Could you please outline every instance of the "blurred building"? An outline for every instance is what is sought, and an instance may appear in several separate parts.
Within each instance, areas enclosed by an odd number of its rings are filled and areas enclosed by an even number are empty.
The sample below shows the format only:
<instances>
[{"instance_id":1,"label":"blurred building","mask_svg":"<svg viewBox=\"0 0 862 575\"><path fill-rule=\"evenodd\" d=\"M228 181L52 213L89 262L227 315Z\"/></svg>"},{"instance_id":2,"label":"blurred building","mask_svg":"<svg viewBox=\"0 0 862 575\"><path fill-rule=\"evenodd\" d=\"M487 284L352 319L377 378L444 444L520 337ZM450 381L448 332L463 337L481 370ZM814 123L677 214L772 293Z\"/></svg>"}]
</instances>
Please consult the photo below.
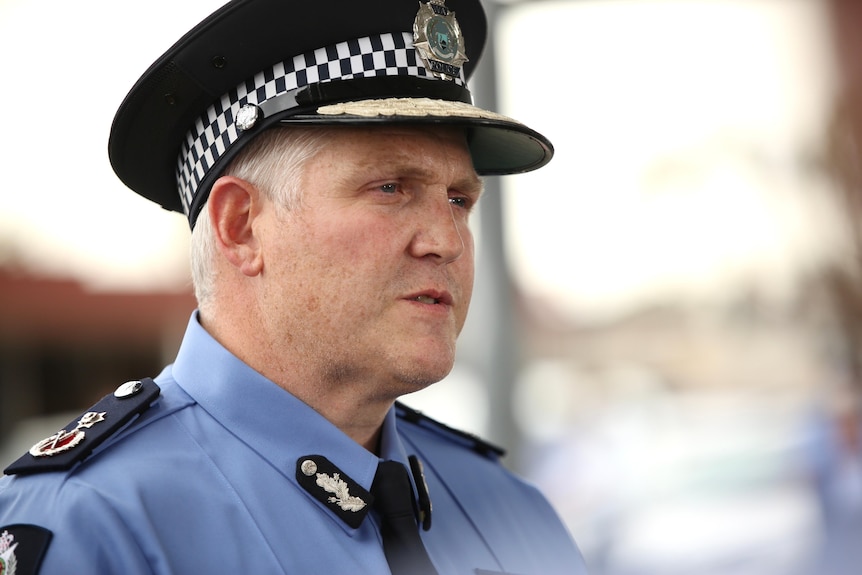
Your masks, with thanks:
<instances>
[{"instance_id":1,"label":"blurred building","mask_svg":"<svg viewBox=\"0 0 862 575\"><path fill-rule=\"evenodd\" d=\"M63 427L79 411L88 407L120 384L130 379L156 375L174 356L189 316L195 304L190 290L166 292L97 291L87 288L75 280L40 276L19 268L0 268L0 439L0 455L4 456L3 468L19 449L28 447L43 437L45 430ZM28 421L31 427L21 426Z\"/></svg>"}]
</instances>

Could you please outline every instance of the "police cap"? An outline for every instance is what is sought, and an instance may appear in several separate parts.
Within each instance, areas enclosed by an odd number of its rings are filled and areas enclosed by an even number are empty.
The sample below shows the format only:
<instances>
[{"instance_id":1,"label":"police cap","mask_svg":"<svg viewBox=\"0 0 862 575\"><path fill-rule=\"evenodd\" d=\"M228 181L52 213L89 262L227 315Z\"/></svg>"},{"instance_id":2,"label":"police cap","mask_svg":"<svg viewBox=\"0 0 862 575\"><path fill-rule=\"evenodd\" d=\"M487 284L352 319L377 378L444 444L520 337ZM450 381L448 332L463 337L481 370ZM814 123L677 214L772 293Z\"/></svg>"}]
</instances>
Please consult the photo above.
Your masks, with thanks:
<instances>
[{"instance_id":1,"label":"police cap","mask_svg":"<svg viewBox=\"0 0 862 575\"><path fill-rule=\"evenodd\" d=\"M510 118L474 106L466 83L480 57L486 39L487 21L479 0L233 0L216 11L182 37L146 71L129 92L116 114L109 139L109 156L114 171L128 187L167 209L185 213L193 227L212 185L233 157L259 132L275 125L373 125L381 123L434 124L464 126L475 169L482 175L528 172L547 163L553 154L552 144L541 134Z\"/></svg>"}]
</instances>

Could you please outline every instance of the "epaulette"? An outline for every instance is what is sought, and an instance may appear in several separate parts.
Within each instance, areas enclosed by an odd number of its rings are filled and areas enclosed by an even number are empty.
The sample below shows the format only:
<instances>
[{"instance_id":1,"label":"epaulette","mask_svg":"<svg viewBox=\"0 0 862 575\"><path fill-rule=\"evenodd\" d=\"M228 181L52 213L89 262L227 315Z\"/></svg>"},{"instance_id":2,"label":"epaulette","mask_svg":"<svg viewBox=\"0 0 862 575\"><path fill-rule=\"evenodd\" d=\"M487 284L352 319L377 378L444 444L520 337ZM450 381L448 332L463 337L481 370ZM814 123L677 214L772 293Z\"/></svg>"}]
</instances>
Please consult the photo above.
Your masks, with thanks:
<instances>
[{"instance_id":1,"label":"epaulette","mask_svg":"<svg viewBox=\"0 0 862 575\"><path fill-rule=\"evenodd\" d=\"M395 402L396 413L399 418L419 426L436 432L487 457L502 457L507 452L502 448L490 443L471 433L453 428L399 402Z\"/></svg>"},{"instance_id":2,"label":"epaulette","mask_svg":"<svg viewBox=\"0 0 862 575\"><path fill-rule=\"evenodd\" d=\"M3 472L8 475L18 475L67 470L85 459L100 445L134 418L148 409L160 394L160 388L152 379L146 378L141 380L130 381L118 387L116 391L104 397L77 420L69 423L64 429L37 443L25 454L6 468Z\"/></svg>"}]
</instances>

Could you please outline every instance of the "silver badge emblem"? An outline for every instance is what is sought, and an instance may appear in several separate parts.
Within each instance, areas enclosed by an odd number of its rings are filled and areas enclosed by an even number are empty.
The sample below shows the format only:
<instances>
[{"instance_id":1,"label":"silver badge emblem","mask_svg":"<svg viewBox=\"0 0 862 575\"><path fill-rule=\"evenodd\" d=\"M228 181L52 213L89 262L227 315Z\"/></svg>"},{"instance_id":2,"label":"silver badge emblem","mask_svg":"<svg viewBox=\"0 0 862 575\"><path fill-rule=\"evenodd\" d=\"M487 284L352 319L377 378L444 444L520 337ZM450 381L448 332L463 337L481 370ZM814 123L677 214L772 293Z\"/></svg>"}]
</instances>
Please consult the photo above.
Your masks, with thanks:
<instances>
[{"instance_id":1,"label":"silver badge emblem","mask_svg":"<svg viewBox=\"0 0 862 575\"><path fill-rule=\"evenodd\" d=\"M413 28L414 36L414 45L425 66L436 76L443 79L451 80L460 76L462 64L467 61L462 34L454 13L446 7L443 0L430 0L426 2L420 2L420 7L415 19Z\"/></svg>"},{"instance_id":2,"label":"silver badge emblem","mask_svg":"<svg viewBox=\"0 0 862 575\"><path fill-rule=\"evenodd\" d=\"M296 459L296 479L300 486L308 492L311 496L348 525L354 529L359 527L370 510L373 496L359 484L321 455L308 455Z\"/></svg>"},{"instance_id":3,"label":"silver badge emblem","mask_svg":"<svg viewBox=\"0 0 862 575\"><path fill-rule=\"evenodd\" d=\"M247 131L253 128L256 124L260 116L260 110L256 105L248 104L238 110L236 114L235 121L236 127L241 131Z\"/></svg>"},{"instance_id":4,"label":"silver badge emblem","mask_svg":"<svg viewBox=\"0 0 862 575\"><path fill-rule=\"evenodd\" d=\"M55 434L35 444L29 451L32 456L37 457L51 456L69 450L81 443L85 437L84 429L89 428L96 423L104 421L106 412L87 412L79 420L76 427L70 431L60 430Z\"/></svg>"},{"instance_id":5,"label":"silver badge emblem","mask_svg":"<svg viewBox=\"0 0 862 575\"><path fill-rule=\"evenodd\" d=\"M347 483L341 479L339 474L335 473L331 476L324 473L316 473L316 484L327 492L335 496L327 498L329 502L338 505L342 510L346 511L357 512L363 509L366 505L365 501L358 497L349 495L349 487Z\"/></svg>"},{"instance_id":6,"label":"silver badge emblem","mask_svg":"<svg viewBox=\"0 0 862 575\"><path fill-rule=\"evenodd\" d=\"M303 461L300 468L303 474L309 477L313 475L317 472L317 464L312 460L308 459Z\"/></svg>"}]
</instances>

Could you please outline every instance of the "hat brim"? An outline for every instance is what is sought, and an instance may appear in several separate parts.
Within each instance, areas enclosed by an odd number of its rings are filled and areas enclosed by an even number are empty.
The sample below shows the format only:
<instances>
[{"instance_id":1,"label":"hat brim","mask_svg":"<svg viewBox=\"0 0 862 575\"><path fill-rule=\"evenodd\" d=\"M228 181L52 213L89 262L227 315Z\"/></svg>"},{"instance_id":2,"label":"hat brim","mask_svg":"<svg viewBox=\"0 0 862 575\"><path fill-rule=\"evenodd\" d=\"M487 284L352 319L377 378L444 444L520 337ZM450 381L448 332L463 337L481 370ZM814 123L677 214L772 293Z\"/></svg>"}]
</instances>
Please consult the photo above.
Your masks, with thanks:
<instances>
[{"instance_id":1,"label":"hat brim","mask_svg":"<svg viewBox=\"0 0 862 575\"><path fill-rule=\"evenodd\" d=\"M509 174L530 171L545 165L553 156L553 146L545 137L512 118L462 102L421 98L386 98L382 99L355 101L323 106L317 110L314 121L323 122L328 120L357 124L371 124L382 121L389 123L422 123L441 124L465 127L468 131L468 142L476 171L481 175Z\"/></svg>"}]
</instances>

